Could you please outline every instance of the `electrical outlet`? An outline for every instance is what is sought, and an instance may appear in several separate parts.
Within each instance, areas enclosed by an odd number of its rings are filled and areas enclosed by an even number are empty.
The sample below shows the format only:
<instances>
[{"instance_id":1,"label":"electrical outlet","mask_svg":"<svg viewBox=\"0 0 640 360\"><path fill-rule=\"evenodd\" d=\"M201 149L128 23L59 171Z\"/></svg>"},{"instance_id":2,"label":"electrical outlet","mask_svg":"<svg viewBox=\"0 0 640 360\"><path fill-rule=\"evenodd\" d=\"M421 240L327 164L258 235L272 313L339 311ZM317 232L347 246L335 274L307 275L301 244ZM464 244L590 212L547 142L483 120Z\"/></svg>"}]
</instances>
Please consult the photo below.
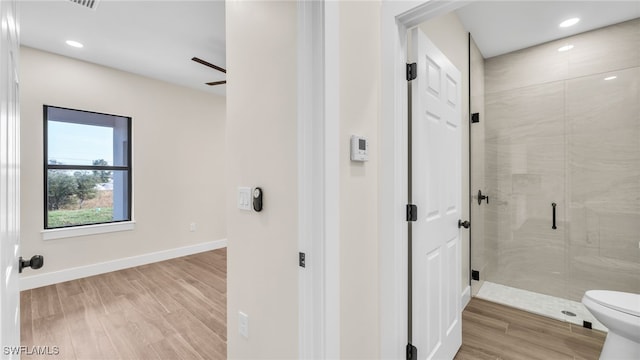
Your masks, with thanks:
<instances>
[{"instance_id":1,"label":"electrical outlet","mask_svg":"<svg viewBox=\"0 0 640 360\"><path fill-rule=\"evenodd\" d=\"M248 315L240 311L238 313L238 328L239 334L246 338L250 337L249 336L249 320Z\"/></svg>"},{"instance_id":2,"label":"electrical outlet","mask_svg":"<svg viewBox=\"0 0 640 360\"><path fill-rule=\"evenodd\" d=\"M190 232L195 232L197 229L196 223L195 222L191 222L193 223L190 223Z\"/></svg>"}]
</instances>

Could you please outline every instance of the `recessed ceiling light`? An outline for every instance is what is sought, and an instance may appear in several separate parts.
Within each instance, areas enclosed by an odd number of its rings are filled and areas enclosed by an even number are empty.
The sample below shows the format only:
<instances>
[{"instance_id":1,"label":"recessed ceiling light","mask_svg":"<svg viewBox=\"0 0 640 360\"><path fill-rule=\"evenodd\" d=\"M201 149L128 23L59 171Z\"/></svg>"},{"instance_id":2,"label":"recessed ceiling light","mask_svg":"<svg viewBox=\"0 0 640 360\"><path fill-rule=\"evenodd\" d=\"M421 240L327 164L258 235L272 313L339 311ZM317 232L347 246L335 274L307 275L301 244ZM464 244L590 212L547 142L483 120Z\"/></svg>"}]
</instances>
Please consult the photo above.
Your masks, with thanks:
<instances>
[{"instance_id":1,"label":"recessed ceiling light","mask_svg":"<svg viewBox=\"0 0 640 360\"><path fill-rule=\"evenodd\" d=\"M78 48L82 48L84 45L82 43L72 40L67 40L66 43L67 45Z\"/></svg>"},{"instance_id":2,"label":"recessed ceiling light","mask_svg":"<svg viewBox=\"0 0 640 360\"><path fill-rule=\"evenodd\" d=\"M610 76L603 79L607 81L612 80L617 78L617 76Z\"/></svg>"},{"instance_id":3,"label":"recessed ceiling light","mask_svg":"<svg viewBox=\"0 0 640 360\"><path fill-rule=\"evenodd\" d=\"M560 52L562 52L570 50L575 46L572 45L566 45L561 47L557 50Z\"/></svg>"},{"instance_id":4,"label":"recessed ceiling light","mask_svg":"<svg viewBox=\"0 0 640 360\"><path fill-rule=\"evenodd\" d=\"M578 18L570 18L560 23L559 26L560 27L564 28L572 26L578 23L581 20Z\"/></svg>"}]
</instances>

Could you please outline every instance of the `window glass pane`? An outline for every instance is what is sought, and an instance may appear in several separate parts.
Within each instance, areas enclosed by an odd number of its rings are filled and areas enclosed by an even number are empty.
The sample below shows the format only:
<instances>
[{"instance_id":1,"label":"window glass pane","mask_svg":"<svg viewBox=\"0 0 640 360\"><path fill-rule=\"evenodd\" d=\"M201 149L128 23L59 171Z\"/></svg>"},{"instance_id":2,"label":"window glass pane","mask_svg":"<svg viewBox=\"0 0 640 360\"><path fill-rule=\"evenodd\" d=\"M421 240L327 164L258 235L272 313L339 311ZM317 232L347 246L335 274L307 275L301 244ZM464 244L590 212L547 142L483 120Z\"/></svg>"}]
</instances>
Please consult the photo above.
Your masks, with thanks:
<instances>
[{"instance_id":1,"label":"window glass pane","mask_svg":"<svg viewBox=\"0 0 640 360\"><path fill-rule=\"evenodd\" d=\"M46 139L46 171L45 216L47 229L131 220L130 207L130 170L129 158L131 118L113 115L49 106L45 105ZM66 165L62 168L52 169L50 165ZM104 168L94 170L91 166L100 166ZM112 168L114 167L126 168L126 170Z\"/></svg>"},{"instance_id":2,"label":"window glass pane","mask_svg":"<svg viewBox=\"0 0 640 360\"><path fill-rule=\"evenodd\" d=\"M46 107L48 135L47 142L48 164L76 165L91 165L128 166L128 160L129 118L120 116L54 107Z\"/></svg>"},{"instance_id":3,"label":"window glass pane","mask_svg":"<svg viewBox=\"0 0 640 360\"><path fill-rule=\"evenodd\" d=\"M47 228L52 228L102 223L129 220L128 171L114 171L48 170L47 193Z\"/></svg>"},{"instance_id":4,"label":"window glass pane","mask_svg":"<svg viewBox=\"0 0 640 360\"><path fill-rule=\"evenodd\" d=\"M75 123L71 123L55 121L48 121L48 164L73 165L113 165L113 157L114 149L113 140L114 129L109 127L87 125Z\"/></svg>"}]
</instances>

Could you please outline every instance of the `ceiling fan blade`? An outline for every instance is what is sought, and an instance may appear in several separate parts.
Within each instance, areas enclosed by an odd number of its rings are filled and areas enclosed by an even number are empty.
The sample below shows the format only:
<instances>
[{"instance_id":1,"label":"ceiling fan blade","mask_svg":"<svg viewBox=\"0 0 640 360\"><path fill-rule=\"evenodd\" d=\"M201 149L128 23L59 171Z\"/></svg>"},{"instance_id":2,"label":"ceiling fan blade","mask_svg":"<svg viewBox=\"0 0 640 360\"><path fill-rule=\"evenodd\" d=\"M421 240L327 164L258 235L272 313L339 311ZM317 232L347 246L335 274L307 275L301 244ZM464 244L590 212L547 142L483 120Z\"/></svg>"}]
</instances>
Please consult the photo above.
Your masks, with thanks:
<instances>
[{"instance_id":1,"label":"ceiling fan blade","mask_svg":"<svg viewBox=\"0 0 640 360\"><path fill-rule=\"evenodd\" d=\"M206 61L196 57L192 57L194 58L190 59L201 64L212 68L222 72L225 73L226 73L226 69L223 68L210 63Z\"/></svg>"},{"instance_id":2,"label":"ceiling fan blade","mask_svg":"<svg viewBox=\"0 0 640 360\"><path fill-rule=\"evenodd\" d=\"M226 80L224 81L220 81L210 82L206 83L206 85L213 86L215 85L226 84Z\"/></svg>"}]
</instances>

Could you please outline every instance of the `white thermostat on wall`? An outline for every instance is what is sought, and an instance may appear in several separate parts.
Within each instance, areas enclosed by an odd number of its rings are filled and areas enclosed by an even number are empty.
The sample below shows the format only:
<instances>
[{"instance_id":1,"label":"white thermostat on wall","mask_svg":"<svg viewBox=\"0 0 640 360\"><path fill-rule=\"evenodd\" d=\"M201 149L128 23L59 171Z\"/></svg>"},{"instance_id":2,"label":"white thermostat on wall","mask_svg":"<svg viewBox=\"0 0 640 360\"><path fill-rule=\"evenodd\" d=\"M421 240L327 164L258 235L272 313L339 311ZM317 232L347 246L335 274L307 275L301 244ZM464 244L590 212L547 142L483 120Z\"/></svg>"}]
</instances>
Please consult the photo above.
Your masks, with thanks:
<instances>
[{"instance_id":1,"label":"white thermostat on wall","mask_svg":"<svg viewBox=\"0 0 640 360\"><path fill-rule=\"evenodd\" d=\"M362 161L360 162L368 161L368 141L365 137L353 135L351 137L351 160L354 161Z\"/></svg>"}]
</instances>

